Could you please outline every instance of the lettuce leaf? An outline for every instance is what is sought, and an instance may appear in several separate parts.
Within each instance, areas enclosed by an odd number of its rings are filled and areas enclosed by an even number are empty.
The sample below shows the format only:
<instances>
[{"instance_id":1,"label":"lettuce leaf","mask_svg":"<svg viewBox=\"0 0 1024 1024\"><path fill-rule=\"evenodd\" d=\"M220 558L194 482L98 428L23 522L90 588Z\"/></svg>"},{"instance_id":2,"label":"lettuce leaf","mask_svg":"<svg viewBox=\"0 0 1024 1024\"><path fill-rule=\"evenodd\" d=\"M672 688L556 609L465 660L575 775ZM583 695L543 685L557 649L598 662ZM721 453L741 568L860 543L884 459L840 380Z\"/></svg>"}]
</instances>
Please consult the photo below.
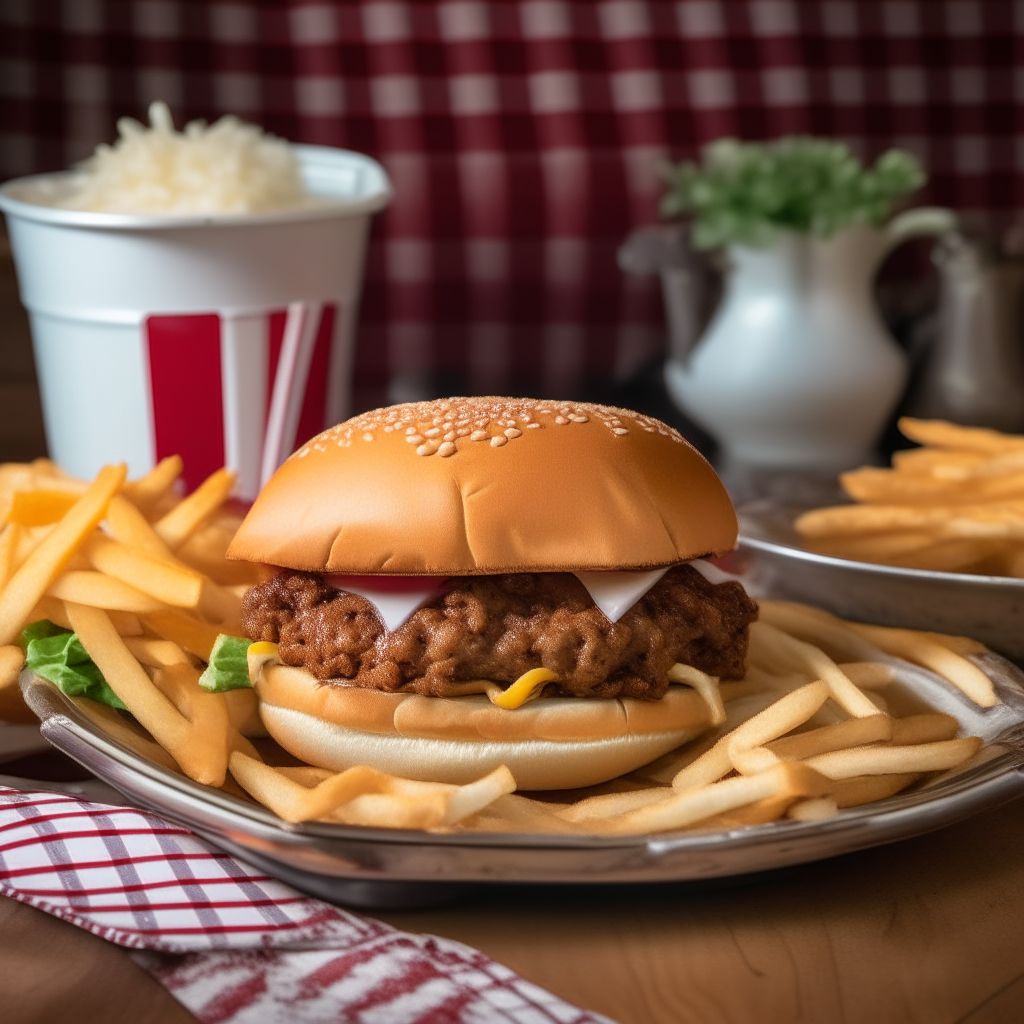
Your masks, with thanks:
<instances>
[{"instance_id":1,"label":"lettuce leaf","mask_svg":"<svg viewBox=\"0 0 1024 1024\"><path fill-rule=\"evenodd\" d=\"M48 620L40 620L26 627L18 641L26 653L26 667L41 677L53 682L67 695L86 698L126 711L126 705L117 697L83 647L76 634L60 627Z\"/></svg>"},{"instance_id":2,"label":"lettuce leaf","mask_svg":"<svg viewBox=\"0 0 1024 1024\"><path fill-rule=\"evenodd\" d=\"M200 677L199 685L206 690L212 692L221 692L241 688L251 687L248 670L247 653L252 641L248 639L224 634L219 634L212 649L209 664Z\"/></svg>"}]
</instances>

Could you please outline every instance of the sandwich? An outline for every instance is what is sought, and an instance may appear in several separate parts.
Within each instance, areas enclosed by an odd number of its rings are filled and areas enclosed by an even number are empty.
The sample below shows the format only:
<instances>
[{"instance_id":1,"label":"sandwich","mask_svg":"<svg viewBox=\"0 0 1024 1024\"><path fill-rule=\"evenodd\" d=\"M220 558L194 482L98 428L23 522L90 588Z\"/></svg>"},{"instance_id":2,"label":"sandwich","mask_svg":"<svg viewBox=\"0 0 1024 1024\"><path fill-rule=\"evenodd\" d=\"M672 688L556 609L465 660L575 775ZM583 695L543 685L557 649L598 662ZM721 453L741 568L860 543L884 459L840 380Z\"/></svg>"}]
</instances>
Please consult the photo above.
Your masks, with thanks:
<instances>
[{"instance_id":1,"label":"sandwich","mask_svg":"<svg viewBox=\"0 0 1024 1024\"><path fill-rule=\"evenodd\" d=\"M506 764L521 790L567 789L595 784L634 770L692 739L721 718L703 681L742 678L754 604L737 581L718 582L706 559L734 549L738 525L729 497L709 463L673 429L650 416L601 405L508 398L452 398L387 407L357 416L316 436L286 460L257 498L231 544L227 557L262 563L272 571L243 598L243 624L250 639L249 668L265 728L283 748L307 763L336 771L363 764L409 779L464 784Z\"/></svg>"}]
</instances>

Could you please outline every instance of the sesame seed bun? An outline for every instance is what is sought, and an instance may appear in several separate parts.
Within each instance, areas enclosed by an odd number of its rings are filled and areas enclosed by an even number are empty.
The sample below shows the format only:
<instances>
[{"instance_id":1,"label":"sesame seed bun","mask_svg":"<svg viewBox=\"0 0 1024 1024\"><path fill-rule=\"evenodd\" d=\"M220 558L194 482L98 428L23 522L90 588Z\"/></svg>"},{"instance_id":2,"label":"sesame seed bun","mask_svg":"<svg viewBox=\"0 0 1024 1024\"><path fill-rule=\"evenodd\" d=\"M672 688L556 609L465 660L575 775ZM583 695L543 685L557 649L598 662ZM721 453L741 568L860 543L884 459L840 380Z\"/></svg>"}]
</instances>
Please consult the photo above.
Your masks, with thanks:
<instances>
[{"instance_id":1,"label":"sesame seed bun","mask_svg":"<svg viewBox=\"0 0 1024 1024\"><path fill-rule=\"evenodd\" d=\"M306 570L360 574L457 575L651 568L724 552L736 546L737 522L729 497L710 465L678 433L656 419L610 406L503 398L456 398L390 407L361 415L320 434L288 459L262 491L227 552L229 557Z\"/></svg>"},{"instance_id":2,"label":"sesame seed bun","mask_svg":"<svg viewBox=\"0 0 1024 1024\"><path fill-rule=\"evenodd\" d=\"M709 707L694 690L674 685L660 701L540 698L512 712L494 706L484 693L446 699L321 683L307 671L267 659L254 677L263 722L270 735L286 750L310 764L338 772L362 764L413 780L468 784L503 764L510 769L520 789L533 790L578 788L603 782L646 764L704 731L711 724Z\"/></svg>"}]
</instances>

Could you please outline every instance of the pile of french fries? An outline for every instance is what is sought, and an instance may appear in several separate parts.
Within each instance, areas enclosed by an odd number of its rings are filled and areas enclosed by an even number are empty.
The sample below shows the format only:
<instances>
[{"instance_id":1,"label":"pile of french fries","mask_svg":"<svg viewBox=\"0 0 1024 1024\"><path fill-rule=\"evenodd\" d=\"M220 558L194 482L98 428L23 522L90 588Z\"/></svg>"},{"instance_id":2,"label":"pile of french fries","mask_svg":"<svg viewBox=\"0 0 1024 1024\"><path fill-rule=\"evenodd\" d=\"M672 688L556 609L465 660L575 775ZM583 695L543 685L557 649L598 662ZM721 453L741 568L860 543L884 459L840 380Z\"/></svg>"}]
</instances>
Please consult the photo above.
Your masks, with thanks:
<instances>
[{"instance_id":1,"label":"pile of french fries","mask_svg":"<svg viewBox=\"0 0 1024 1024\"><path fill-rule=\"evenodd\" d=\"M898 424L903 435L924 447L894 453L891 469L866 467L839 476L844 490L857 504L815 509L799 517L794 524L807 547L822 554L901 567L1024 577L1024 437L944 422L902 418Z\"/></svg>"},{"instance_id":2,"label":"pile of french fries","mask_svg":"<svg viewBox=\"0 0 1024 1024\"><path fill-rule=\"evenodd\" d=\"M105 467L91 483L71 479L48 461L0 466L0 718L25 714L17 684L25 655L15 642L26 625L45 618L74 633L128 713L82 697L70 697L94 723L127 747L202 784L260 802L287 822L319 821L394 828L632 835L691 828L724 829L781 819L817 820L896 793L934 774L965 766L980 754L981 738L960 736L957 718L939 713L896 714L883 693L898 675L896 657L928 668L982 708L999 703L990 679L973 660L987 649L969 639L850 623L801 604L761 601L759 621L752 625L746 678L722 683L687 666L675 666L672 682L695 687L708 704L717 729L636 772L587 791L524 797L504 766L464 786L406 780L363 766L337 773L298 764L264 736L251 688L209 693L198 682L219 633L240 635L240 597L263 571L223 555L240 520L228 500L235 477L221 469L184 499L175 490L182 462L171 457L138 481L127 482L124 466Z\"/></svg>"}]
</instances>

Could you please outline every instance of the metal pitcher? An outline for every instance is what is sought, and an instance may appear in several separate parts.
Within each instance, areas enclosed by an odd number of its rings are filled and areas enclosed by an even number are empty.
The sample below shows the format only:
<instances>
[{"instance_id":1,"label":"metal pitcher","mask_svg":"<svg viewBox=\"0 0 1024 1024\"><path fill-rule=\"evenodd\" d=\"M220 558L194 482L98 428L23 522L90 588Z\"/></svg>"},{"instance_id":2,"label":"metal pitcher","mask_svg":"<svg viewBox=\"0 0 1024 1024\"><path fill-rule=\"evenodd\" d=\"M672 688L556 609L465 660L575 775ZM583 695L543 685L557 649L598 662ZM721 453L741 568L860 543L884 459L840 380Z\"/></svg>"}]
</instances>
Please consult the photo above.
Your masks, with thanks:
<instances>
[{"instance_id":1,"label":"metal pitcher","mask_svg":"<svg viewBox=\"0 0 1024 1024\"><path fill-rule=\"evenodd\" d=\"M940 278L939 306L934 338L906 410L919 417L946 419L966 425L987 427L1009 432L1024 432L1024 255L1017 232L1006 235L1001 246L980 234L959 230L944 235L932 250Z\"/></svg>"}]
</instances>

